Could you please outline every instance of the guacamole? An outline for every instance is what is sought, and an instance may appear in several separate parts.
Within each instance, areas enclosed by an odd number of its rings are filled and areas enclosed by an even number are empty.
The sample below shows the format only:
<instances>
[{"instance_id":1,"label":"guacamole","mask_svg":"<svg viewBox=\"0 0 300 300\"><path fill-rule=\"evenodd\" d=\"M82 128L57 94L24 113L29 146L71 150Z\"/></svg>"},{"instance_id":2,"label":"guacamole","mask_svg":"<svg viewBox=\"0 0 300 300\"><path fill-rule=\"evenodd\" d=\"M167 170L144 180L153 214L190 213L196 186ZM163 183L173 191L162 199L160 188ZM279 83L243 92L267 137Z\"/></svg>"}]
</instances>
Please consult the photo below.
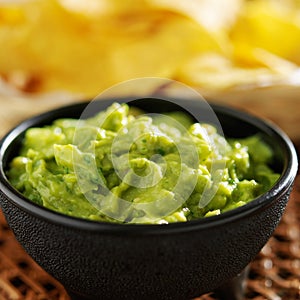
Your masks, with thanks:
<instances>
[{"instance_id":1,"label":"guacamole","mask_svg":"<svg viewBox=\"0 0 300 300\"><path fill-rule=\"evenodd\" d=\"M257 135L241 139L225 139L213 125L194 123L190 116L181 112L174 112L162 115L154 114L132 114L128 105L115 103L103 111L86 119L57 119L50 125L39 128L31 128L27 130L18 156L11 161L7 175L12 185L26 197L32 201L49 209L75 217L104 222L162 224L187 221L217 215L240 206L244 205L272 187L279 177L269 166L273 158L273 153L269 146Z\"/></svg>"}]
</instances>

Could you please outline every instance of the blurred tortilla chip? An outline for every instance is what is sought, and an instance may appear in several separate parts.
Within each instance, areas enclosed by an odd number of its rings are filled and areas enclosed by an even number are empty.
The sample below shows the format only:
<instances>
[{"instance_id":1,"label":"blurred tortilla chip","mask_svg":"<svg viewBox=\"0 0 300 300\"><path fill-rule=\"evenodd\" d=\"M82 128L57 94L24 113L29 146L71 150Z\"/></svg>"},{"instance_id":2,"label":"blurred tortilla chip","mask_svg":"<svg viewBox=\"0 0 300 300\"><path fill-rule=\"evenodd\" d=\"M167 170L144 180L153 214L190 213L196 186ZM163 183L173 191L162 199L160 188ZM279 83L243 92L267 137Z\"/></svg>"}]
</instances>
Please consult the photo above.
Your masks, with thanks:
<instances>
[{"instance_id":1,"label":"blurred tortilla chip","mask_svg":"<svg viewBox=\"0 0 300 300\"><path fill-rule=\"evenodd\" d=\"M233 63L233 61L221 55L212 53L206 55L202 55L197 58L192 60L181 68L178 72L175 78L189 85L203 89L218 90L223 90L231 88L250 88L262 86L268 86L286 83L293 80L293 76L298 72L299 68L297 65L278 57L262 49L256 49L256 59L261 65L255 68L245 67L241 67Z\"/></svg>"},{"instance_id":2,"label":"blurred tortilla chip","mask_svg":"<svg viewBox=\"0 0 300 300\"><path fill-rule=\"evenodd\" d=\"M30 1L21 5L0 8L0 15L10 15L12 8L21 21L11 23L3 22L0 28L0 37L3 47L0 56L0 69L3 75L15 71L39 78L41 91L54 90L68 90L72 92L92 95L118 82L134 78L147 76L170 77L179 66L200 53L213 51L221 54L224 50L218 39L192 19L175 11L148 6L128 11L120 10L109 10L109 13L100 12L97 18L73 12L54 0L48 1Z\"/></svg>"},{"instance_id":3,"label":"blurred tortilla chip","mask_svg":"<svg viewBox=\"0 0 300 300\"><path fill-rule=\"evenodd\" d=\"M231 31L229 36L233 43L235 59L240 65L256 66L257 61L253 57L253 49L259 48L270 52L278 56L295 63L300 64L300 6L293 5L289 5L289 1L283 1L257 0L255 1L249 1L245 2L245 6Z\"/></svg>"},{"instance_id":4,"label":"blurred tortilla chip","mask_svg":"<svg viewBox=\"0 0 300 300\"><path fill-rule=\"evenodd\" d=\"M85 0L30 0L12 2L0 5L0 38L2 45L0 56L0 77L18 90L30 93L54 91L67 91L87 97L91 97L120 82L141 77L163 77L179 80L196 88L216 89L220 90L239 87L276 84L286 82L296 82L289 79L299 73L300 53L300 19L299 6L271 0L255 0L251 1L231 0L222 3L218 0L195 0L191 1L169 0ZM291 0L287 3L295 3Z\"/></svg>"}]
</instances>

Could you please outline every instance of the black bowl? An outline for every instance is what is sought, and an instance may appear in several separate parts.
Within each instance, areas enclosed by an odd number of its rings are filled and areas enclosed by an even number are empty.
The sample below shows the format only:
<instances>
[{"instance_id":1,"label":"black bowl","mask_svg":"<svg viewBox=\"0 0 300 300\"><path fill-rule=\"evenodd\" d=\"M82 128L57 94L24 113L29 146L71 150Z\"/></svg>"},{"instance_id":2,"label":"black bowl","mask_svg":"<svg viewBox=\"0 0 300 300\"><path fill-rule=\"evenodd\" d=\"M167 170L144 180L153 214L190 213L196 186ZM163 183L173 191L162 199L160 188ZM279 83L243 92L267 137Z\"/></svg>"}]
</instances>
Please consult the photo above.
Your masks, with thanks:
<instances>
[{"instance_id":1,"label":"black bowl","mask_svg":"<svg viewBox=\"0 0 300 300\"><path fill-rule=\"evenodd\" d=\"M75 299L173 299L189 299L217 288L241 272L267 242L279 222L286 205L297 171L297 157L293 145L287 136L274 125L235 109L217 105L211 105L221 123L226 136L239 138L248 136L259 132L274 151L276 159L274 167L281 175L279 181L266 193L246 205L217 216L188 222L163 225L124 225L89 221L66 216L41 207L29 201L11 186L5 174L9 161L16 155L25 132L30 127L48 124L55 119L63 117L78 118L88 103L84 102L54 110L25 121L11 131L2 139L0 175L1 189L1 206L8 222L20 243L38 264L62 283ZM178 109L177 104L181 105L196 114L200 114L199 101L174 99L170 102L157 99L141 99L133 104L150 112L163 112ZM98 109L104 109L115 100L106 98L97 104ZM123 99L118 102L128 102L130 99Z\"/></svg>"}]
</instances>

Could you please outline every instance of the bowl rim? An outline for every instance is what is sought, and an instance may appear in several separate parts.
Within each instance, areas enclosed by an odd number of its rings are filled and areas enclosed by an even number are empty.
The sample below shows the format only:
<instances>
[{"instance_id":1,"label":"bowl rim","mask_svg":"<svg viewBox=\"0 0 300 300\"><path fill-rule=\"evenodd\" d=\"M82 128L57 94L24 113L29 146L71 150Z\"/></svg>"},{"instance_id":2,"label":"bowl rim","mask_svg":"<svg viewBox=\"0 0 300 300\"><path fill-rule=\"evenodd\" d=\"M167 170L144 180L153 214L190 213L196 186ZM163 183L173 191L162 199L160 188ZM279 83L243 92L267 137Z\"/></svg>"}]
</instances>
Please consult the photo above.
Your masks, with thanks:
<instances>
[{"instance_id":1,"label":"bowl rim","mask_svg":"<svg viewBox=\"0 0 300 300\"><path fill-rule=\"evenodd\" d=\"M232 116L252 125L261 131L264 127L264 133L272 134L284 148L284 152L286 155L282 173L279 179L271 189L248 203L242 206L215 216L184 222L173 223L161 225L151 224L122 224L96 221L74 217L57 212L36 204L25 197L10 184L5 174L3 167L3 157L8 147L18 136L38 122L49 118L54 120L53 116L68 110L71 108L76 109L83 108L90 103L85 99L84 101L62 106L45 112L26 119L11 129L0 141L0 192L4 194L11 203L30 214L47 222L61 225L73 228L101 233L113 234L142 235L156 235L187 232L185 231L204 230L211 227L221 226L228 222L234 222L240 219L254 214L259 210L269 206L275 200L279 197L288 192L294 181L298 170L298 162L296 150L290 138L279 127L269 120L258 117L253 114L229 105L220 104L216 101L207 101L215 112ZM104 103L110 104L113 102L125 102L142 97L126 97L122 98L108 98L100 100ZM169 100L179 104L183 101L198 101L193 99L163 97L163 100ZM162 97L143 97L160 99Z\"/></svg>"}]
</instances>

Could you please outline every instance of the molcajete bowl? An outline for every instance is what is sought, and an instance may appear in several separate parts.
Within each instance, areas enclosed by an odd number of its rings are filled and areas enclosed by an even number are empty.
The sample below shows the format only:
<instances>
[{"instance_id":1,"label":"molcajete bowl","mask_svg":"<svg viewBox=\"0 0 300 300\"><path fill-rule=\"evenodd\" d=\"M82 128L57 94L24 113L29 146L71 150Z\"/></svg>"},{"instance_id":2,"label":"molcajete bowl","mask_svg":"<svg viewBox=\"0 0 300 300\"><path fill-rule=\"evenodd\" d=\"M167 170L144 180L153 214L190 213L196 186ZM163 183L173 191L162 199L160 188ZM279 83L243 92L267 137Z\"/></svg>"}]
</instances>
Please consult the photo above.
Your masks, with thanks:
<instances>
[{"instance_id":1,"label":"molcajete bowl","mask_svg":"<svg viewBox=\"0 0 300 300\"><path fill-rule=\"evenodd\" d=\"M31 127L49 124L55 119L65 117L79 118L88 101L57 109L24 121L5 136L1 143L1 168L0 172L1 190L1 207L11 228L19 242L36 262L63 284L74 299L121 299L125 300L144 299L190 299L199 295L216 289L240 273L267 242L279 222L288 200L297 171L297 157L293 145L287 136L275 126L246 113L230 108L213 104L211 105L221 123L225 136L239 138L248 136L259 132L274 151L275 157L274 169L281 174L280 178L270 190L246 205L224 213L220 215L188 222L163 225L125 225L90 221L66 216L36 205L27 199L12 187L5 175L9 162L17 153L26 130ZM134 102L134 105L147 111L160 113L179 109L178 104L197 114L201 114L198 101L185 99L174 99L170 102L165 100L145 98ZM99 110L104 109L116 99L105 99L96 104ZM119 102L127 102L131 99L117 99Z\"/></svg>"}]
</instances>

